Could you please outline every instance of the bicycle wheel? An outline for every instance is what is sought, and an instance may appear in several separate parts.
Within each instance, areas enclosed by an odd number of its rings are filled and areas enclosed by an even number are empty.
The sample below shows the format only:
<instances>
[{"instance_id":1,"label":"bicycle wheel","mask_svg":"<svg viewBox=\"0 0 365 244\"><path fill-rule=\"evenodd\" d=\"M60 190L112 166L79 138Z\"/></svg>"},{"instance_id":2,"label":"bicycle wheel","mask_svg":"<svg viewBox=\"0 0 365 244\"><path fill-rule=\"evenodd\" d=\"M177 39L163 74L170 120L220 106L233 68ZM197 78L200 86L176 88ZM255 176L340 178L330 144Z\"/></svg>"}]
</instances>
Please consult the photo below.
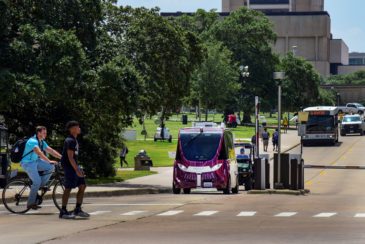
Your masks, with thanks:
<instances>
[{"instance_id":1,"label":"bicycle wheel","mask_svg":"<svg viewBox=\"0 0 365 244\"><path fill-rule=\"evenodd\" d=\"M7 184L3 190L2 195L2 199L3 203L7 210L8 210L13 213L17 214L21 214L25 213L30 209L27 207L27 203L30 192L30 184L25 180L12 180Z\"/></svg>"}]
</instances>

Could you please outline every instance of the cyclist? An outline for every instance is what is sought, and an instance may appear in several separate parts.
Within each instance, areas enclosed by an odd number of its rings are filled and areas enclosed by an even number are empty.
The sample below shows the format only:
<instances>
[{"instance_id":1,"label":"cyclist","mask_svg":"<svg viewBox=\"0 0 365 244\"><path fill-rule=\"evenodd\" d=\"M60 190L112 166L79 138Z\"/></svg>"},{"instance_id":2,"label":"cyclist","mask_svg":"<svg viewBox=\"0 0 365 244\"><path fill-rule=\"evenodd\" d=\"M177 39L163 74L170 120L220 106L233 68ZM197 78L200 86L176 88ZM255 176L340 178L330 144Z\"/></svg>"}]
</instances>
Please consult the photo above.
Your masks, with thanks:
<instances>
[{"instance_id":1,"label":"cyclist","mask_svg":"<svg viewBox=\"0 0 365 244\"><path fill-rule=\"evenodd\" d=\"M28 140L26 144L21 162L21 166L28 175L32 182L31 190L28 198L27 207L34 210L41 208L37 204L37 196L38 190L42 187L46 186L54 170L54 164L58 162L49 159L46 155L48 153L56 158L61 159L61 154L52 148L46 143L45 139L47 135L47 131L46 127L42 126L36 126L36 134ZM43 173L41 176L38 171L42 171Z\"/></svg>"},{"instance_id":2,"label":"cyclist","mask_svg":"<svg viewBox=\"0 0 365 244\"><path fill-rule=\"evenodd\" d=\"M81 131L80 127L78 122L74 121L67 122L66 128L69 134L69 135L65 140L63 149L61 162L64 169L65 176L64 179L64 185L65 189L62 198L62 208L59 215L59 218L68 219L72 219L76 217L76 216L89 219L90 215L82 210L81 206L83 202L84 193L86 188L85 177L84 173L77 163L77 158L79 154L79 145L77 139L78 135L80 135ZM73 212L68 212L67 209L68 200L72 189L78 187L77 198L76 206Z\"/></svg>"}]
</instances>

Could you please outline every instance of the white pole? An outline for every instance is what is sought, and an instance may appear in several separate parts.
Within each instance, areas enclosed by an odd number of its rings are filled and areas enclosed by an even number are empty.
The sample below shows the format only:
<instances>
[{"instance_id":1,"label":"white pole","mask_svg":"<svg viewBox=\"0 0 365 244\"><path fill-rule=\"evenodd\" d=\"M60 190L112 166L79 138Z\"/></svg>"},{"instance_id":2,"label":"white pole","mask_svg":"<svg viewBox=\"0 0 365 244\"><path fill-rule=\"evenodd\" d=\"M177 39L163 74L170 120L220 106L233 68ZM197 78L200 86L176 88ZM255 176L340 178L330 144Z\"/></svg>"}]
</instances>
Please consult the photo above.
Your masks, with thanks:
<instances>
[{"instance_id":1,"label":"white pole","mask_svg":"<svg viewBox=\"0 0 365 244\"><path fill-rule=\"evenodd\" d=\"M259 97L257 96L255 96L255 127L256 145L255 154L255 158L259 158L259 141L260 137L259 136Z\"/></svg>"},{"instance_id":2,"label":"white pole","mask_svg":"<svg viewBox=\"0 0 365 244\"><path fill-rule=\"evenodd\" d=\"M278 90L278 130L279 134L278 139L278 176L277 183L281 184L281 95L282 91L281 86L279 83Z\"/></svg>"}]
</instances>

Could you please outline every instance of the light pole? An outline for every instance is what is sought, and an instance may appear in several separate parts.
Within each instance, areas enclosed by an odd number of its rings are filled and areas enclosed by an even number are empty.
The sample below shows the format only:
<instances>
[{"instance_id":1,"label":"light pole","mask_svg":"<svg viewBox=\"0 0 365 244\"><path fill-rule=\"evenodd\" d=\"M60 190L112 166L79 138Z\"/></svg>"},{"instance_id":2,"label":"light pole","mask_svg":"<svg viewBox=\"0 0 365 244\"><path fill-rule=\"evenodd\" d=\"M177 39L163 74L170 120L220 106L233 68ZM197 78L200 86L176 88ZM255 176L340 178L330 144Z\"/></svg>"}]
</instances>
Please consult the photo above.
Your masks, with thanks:
<instances>
[{"instance_id":1,"label":"light pole","mask_svg":"<svg viewBox=\"0 0 365 244\"><path fill-rule=\"evenodd\" d=\"M281 181L281 102L282 90L281 83L284 78L285 80L285 72L274 72L274 79L278 81L278 130L279 134L278 139L278 176L277 181L275 186L274 184L274 188L278 189L279 188L283 188L283 185Z\"/></svg>"},{"instance_id":2,"label":"light pole","mask_svg":"<svg viewBox=\"0 0 365 244\"><path fill-rule=\"evenodd\" d=\"M337 105L339 108L340 104L340 93L337 92L336 96L337 94Z\"/></svg>"}]
</instances>

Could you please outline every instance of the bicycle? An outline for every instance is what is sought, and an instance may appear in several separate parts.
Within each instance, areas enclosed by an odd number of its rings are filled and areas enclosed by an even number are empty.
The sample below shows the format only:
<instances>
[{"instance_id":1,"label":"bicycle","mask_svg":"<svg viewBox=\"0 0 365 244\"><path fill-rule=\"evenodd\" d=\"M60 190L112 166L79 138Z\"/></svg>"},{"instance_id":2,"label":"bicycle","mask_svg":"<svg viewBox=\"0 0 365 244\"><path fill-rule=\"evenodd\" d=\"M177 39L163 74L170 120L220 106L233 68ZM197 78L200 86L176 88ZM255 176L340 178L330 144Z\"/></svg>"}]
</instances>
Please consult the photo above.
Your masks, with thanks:
<instances>
[{"instance_id":1,"label":"bicycle","mask_svg":"<svg viewBox=\"0 0 365 244\"><path fill-rule=\"evenodd\" d=\"M23 179L19 179L15 178L9 181L3 190L2 195L2 201L6 209L12 213L19 214L23 214L31 210L27 206L27 202L32 182L28 177ZM59 163L55 165L55 170L52 174L51 178L46 186L40 188L37 197L36 201L37 205L41 205L43 203L43 199L47 197L46 193L50 191L53 186L52 195L52 199L55 206L61 211L62 200L62 196L64 191L63 180L63 174L62 169ZM43 172L38 173L42 176Z\"/></svg>"}]
</instances>

